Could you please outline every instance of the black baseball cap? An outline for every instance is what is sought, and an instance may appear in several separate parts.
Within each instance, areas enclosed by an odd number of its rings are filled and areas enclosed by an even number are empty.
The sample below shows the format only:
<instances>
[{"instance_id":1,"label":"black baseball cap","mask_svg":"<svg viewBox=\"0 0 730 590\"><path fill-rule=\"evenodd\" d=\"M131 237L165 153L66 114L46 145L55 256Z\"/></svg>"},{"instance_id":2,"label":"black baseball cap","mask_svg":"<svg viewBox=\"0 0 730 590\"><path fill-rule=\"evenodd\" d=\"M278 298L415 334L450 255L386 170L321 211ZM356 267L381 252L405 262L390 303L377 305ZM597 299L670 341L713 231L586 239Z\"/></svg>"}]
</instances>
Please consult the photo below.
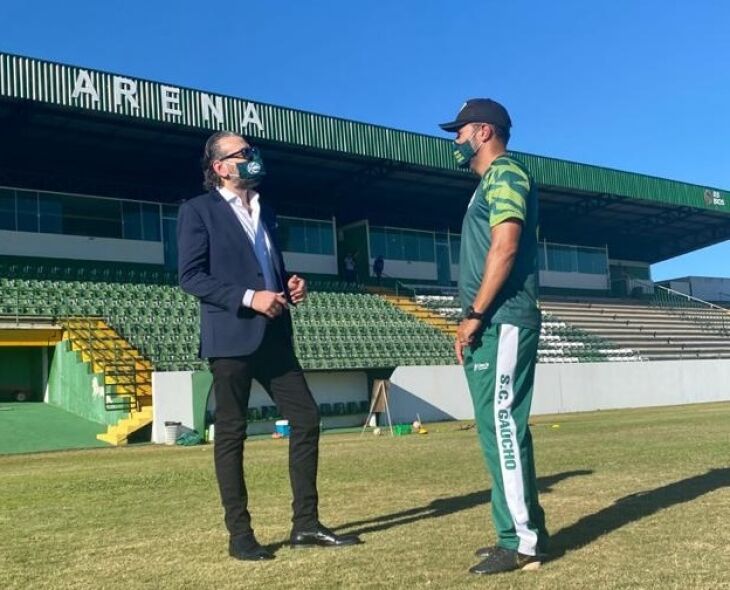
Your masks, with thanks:
<instances>
[{"instance_id":1,"label":"black baseball cap","mask_svg":"<svg viewBox=\"0 0 730 590\"><path fill-rule=\"evenodd\" d=\"M492 99L484 98L474 98L466 101L459 111L455 120L447 123L443 123L439 125L444 131L456 131L465 125L471 123L487 123L492 124L507 130L511 128L512 123L509 115L505 107Z\"/></svg>"}]
</instances>

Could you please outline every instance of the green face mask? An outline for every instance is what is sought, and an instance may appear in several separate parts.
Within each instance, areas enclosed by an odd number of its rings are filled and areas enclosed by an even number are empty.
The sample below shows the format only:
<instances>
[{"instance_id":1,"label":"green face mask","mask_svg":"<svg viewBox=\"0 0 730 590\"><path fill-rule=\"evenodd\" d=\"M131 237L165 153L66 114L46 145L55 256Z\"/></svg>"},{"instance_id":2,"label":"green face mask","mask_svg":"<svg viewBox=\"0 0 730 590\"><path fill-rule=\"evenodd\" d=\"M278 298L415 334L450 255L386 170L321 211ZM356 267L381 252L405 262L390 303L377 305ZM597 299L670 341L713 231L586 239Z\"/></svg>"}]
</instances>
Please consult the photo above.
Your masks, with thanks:
<instances>
[{"instance_id":1,"label":"green face mask","mask_svg":"<svg viewBox=\"0 0 730 590\"><path fill-rule=\"evenodd\" d=\"M476 154L478 150L475 150L472 145L472 140L477 131L475 131L469 139L462 143L452 142L453 154L455 160L459 168L464 168L468 167L471 160Z\"/></svg>"},{"instance_id":2,"label":"green face mask","mask_svg":"<svg viewBox=\"0 0 730 590\"><path fill-rule=\"evenodd\" d=\"M244 180L258 180L266 174L265 169L261 155L257 148L250 148L247 161L239 163L236 165L240 178Z\"/></svg>"}]
</instances>

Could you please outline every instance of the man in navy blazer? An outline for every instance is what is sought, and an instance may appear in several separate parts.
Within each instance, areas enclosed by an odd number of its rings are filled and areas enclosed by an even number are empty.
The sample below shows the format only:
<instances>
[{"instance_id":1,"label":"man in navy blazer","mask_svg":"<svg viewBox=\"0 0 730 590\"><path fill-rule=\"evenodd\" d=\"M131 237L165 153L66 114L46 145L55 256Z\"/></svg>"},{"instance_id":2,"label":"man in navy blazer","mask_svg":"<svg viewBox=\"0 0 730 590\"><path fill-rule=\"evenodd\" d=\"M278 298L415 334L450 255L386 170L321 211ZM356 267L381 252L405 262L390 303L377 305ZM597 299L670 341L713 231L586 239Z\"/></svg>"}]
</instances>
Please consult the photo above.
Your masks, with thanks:
<instances>
[{"instance_id":1,"label":"man in navy blazer","mask_svg":"<svg viewBox=\"0 0 730 590\"><path fill-rule=\"evenodd\" d=\"M265 173L260 153L238 134L224 131L213 134L206 143L202 163L207 193L183 203L178 214L178 272L181 289L199 298L201 325L200 357L209 359L216 397L215 466L227 527L230 534L229 554L237 559L252 560L273 559L273 554L259 544L255 538L247 505L247 494L243 472L243 453L251 382L255 378L273 399L283 417L289 420L291 430L289 467L293 498L291 546L296 548L314 545L329 547L358 544L358 537L337 535L320 523L318 517L318 496L316 483L320 416L294 351L289 305L304 302L307 293L306 282L296 275L288 276L276 237L274 215L254 190Z\"/></svg>"}]
</instances>

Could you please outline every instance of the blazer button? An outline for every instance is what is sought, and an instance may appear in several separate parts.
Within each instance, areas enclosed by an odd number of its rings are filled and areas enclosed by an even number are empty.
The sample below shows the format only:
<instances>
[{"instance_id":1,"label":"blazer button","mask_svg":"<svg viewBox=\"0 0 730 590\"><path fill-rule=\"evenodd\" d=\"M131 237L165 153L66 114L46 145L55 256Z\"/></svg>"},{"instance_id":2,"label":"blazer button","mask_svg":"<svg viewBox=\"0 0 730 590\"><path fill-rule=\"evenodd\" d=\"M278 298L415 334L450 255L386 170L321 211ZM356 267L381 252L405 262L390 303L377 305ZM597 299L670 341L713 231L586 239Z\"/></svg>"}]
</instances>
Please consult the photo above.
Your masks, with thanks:
<instances>
[{"instance_id":1,"label":"blazer button","mask_svg":"<svg viewBox=\"0 0 730 590\"><path fill-rule=\"evenodd\" d=\"M262 277L263 275L263 274L259 272L258 274L257 272L257 276Z\"/></svg>"}]
</instances>

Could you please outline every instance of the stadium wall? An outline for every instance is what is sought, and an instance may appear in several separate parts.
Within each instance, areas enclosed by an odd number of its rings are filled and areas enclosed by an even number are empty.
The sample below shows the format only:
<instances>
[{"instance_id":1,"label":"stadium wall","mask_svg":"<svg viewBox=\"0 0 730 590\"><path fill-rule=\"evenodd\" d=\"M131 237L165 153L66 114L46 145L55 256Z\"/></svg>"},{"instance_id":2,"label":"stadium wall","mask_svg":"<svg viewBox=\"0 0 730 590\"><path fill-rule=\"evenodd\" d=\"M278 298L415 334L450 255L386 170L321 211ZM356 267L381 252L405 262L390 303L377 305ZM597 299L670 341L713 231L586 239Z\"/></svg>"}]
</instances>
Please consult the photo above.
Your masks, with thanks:
<instances>
[{"instance_id":1,"label":"stadium wall","mask_svg":"<svg viewBox=\"0 0 730 590\"><path fill-rule=\"evenodd\" d=\"M336 255L322 255L284 251L283 253L286 268L301 273L311 273L327 275L338 275L338 265Z\"/></svg>"},{"instance_id":2,"label":"stadium wall","mask_svg":"<svg viewBox=\"0 0 730 590\"><path fill-rule=\"evenodd\" d=\"M153 372L152 377L154 416L152 431L152 442L161 443L165 441L165 421L179 421L184 428L196 430L202 434L205 427L205 413L209 390L212 383L212 375L209 371ZM368 375L361 371L324 372L305 372L306 379L317 404L368 400ZM365 416L353 415L333 416L323 418L325 428L353 426L362 424ZM255 381L252 386L249 407L269 406L274 404L261 386ZM272 433L273 428L272 422L255 422L249 424L248 434Z\"/></svg>"},{"instance_id":3,"label":"stadium wall","mask_svg":"<svg viewBox=\"0 0 730 590\"><path fill-rule=\"evenodd\" d=\"M436 281L438 277L436 264L429 262L384 259L384 273L392 277L405 280ZM372 269L372 264L375 259L373 258L370 265L370 276L374 276Z\"/></svg>"},{"instance_id":4,"label":"stadium wall","mask_svg":"<svg viewBox=\"0 0 730 590\"><path fill-rule=\"evenodd\" d=\"M538 364L532 410L533 415L725 401L730 400L730 360L685 360L679 361L582 363L578 364ZM436 366L432 367L398 367L391 377L390 402L392 418L397 422L410 422L419 414L422 421L427 422L454 419L473 419L473 410L463 370L460 366Z\"/></svg>"},{"instance_id":5,"label":"stadium wall","mask_svg":"<svg viewBox=\"0 0 730 590\"><path fill-rule=\"evenodd\" d=\"M58 407L76 415L100 424L115 424L122 418L128 414L121 410L109 411L105 409L104 396L103 376L92 372L90 364L82 361L78 352L72 350L68 340L63 340L56 345L50 368L45 401L49 404Z\"/></svg>"},{"instance_id":6,"label":"stadium wall","mask_svg":"<svg viewBox=\"0 0 730 590\"><path fill-rule=\"evenodd\" d=\"M596 291L606 291L610 288L608 275L571 272L545 271L539 271L539 283L541 287L548 287L564 289L574 289Z\"/></svg>"},{"instance_id":7,"label":"stadium wall","mask_svg":"<svg viewBox=\"0 0 730 590\"><path fill-rule=\"evenodd\" d=\"M153 264L164 264L164 251L162 242L67 235L61 235L31 232L23 232L0 230L0 255L19 256L44 257L85 260L112 261Z\"/></svg>"}]
</instances>

